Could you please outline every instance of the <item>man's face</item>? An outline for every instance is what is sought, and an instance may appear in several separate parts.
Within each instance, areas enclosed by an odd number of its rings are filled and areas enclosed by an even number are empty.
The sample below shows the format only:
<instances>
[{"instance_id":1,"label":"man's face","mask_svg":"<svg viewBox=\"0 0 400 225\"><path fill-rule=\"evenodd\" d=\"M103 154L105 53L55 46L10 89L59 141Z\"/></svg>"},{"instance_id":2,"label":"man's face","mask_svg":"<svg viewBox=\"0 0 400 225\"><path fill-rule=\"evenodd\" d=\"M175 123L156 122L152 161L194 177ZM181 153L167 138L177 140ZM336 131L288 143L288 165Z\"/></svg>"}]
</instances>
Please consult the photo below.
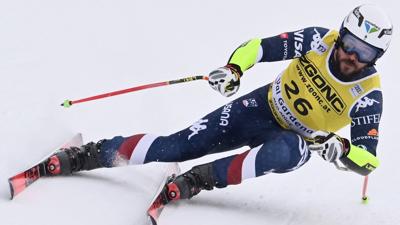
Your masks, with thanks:
<instances>
[{"instance_id":1,"label":"man's face","mask_svg":"<svg viewBox=\"0 0 400 225\"><path fill-rule=\"evenodd\" d=\"M369 64L359 62L356 54L354 53L346 53L340 46L335 52L334 56L338 66L341 74L345 76L351 76L359 73Z\"/></svg>"}]
</instances>

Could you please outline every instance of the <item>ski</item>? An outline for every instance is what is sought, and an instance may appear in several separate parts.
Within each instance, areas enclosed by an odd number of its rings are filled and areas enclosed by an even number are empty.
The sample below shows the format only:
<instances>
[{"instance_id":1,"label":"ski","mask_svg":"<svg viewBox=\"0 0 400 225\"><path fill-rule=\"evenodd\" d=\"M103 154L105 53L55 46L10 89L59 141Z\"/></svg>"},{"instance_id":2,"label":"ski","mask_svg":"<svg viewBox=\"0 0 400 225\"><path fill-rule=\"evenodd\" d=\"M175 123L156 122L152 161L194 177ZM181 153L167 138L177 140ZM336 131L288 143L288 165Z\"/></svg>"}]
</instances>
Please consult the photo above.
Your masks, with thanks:
<instances>
[{"instance_id":1,"label":"ski","mask_svg":"<svg viewBox=\"0 0 400 225\"><path fill-rule=\"evenodd\" d=\"M71 146L79 146L83 145L82 135L79 133L75 135L71 139L66 142L57 149L53 151L38 163L26 170L8 179L10 190L11 200L17 195L23 191L29 186L43 176L46 175L46 170L45 166L42 162L52 155L57 151L62 148L67 148Z\"/></svg>"},{"instance_id":2,"label":"ski","mask_svg":"<svg viewBox=\"0 0 400 225\"><path fill-rule=\"evenodd\" d=\"M156 193L156 194L147 211L148 221L149 219L149 225L157 225L158 223L158 219L162 211L165 206L164 200L166 196L164 196L163 189L166 183L180 173L180 169L178 164L176 163L172 163L172 164L168 166L162 181Z\"/></svg>"}]
</instances>

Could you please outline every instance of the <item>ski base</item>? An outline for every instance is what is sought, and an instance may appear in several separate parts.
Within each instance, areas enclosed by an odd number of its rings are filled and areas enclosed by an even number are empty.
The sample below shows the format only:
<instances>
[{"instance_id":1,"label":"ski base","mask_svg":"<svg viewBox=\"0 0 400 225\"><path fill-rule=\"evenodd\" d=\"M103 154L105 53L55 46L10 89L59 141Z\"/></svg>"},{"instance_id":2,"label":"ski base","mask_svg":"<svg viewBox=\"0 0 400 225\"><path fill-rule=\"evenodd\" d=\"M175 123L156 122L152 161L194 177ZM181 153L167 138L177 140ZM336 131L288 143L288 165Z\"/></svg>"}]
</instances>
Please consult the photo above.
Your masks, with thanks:
<instances>
[{"instance_id":1,"label":"ski base","mask_svg":"<svg viewBox=\"0 0 400 225\"><path fill-rule=\"evenodd\" d=\"M165 194L162 192L165 185L169 180L180 173L180 169L178 164L176 163L172 163L174 164L169 165L166 171L162 181L154 198L150 206L147 211L148 221L149 219L149 225L157 225L158 223L158 218L160 217L161 213L165 206L163 199L164 198L163 194Z\"/></svg>"}]
</instances>

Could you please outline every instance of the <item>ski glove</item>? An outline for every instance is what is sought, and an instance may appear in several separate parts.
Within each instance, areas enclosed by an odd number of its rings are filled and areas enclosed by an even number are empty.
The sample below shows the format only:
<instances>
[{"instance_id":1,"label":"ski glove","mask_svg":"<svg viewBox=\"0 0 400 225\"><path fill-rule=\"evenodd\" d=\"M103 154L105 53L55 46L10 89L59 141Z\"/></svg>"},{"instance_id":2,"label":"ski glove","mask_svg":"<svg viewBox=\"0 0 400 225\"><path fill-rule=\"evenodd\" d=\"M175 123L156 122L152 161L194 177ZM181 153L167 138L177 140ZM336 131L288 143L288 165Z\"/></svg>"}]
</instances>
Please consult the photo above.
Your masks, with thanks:
<instances>
[{"instance_id":1,"label":"ski glove","mask_svg":"<svg viewBox=\"0 0 400 225\"><path fill-rule=\"evenodd\" d=\"M215 90L221 93L223 96L228 97L232 96L234 94L238 91L240 84L240 78L242 74L240 67L234 64L229 64L227 65L219 68L211 72L208 79L209 81L209 85Z\"/></svg>"},{"instance_id":2,"label":"ski glove","mask_svg":"<svg viewBox=\"0 0 400 225\"><path fill-rule=\"evenodd\" d=\"M346 138L342 138L339 136L333 133L329 133L322 131L316 131L312 136L313 140L314 138L314 143L313 143L308 146L309 150L318 152L318 153L325 161L336 163L343 155L349 151L350 147L350 142Z\"/></svg>"}]
</instances>

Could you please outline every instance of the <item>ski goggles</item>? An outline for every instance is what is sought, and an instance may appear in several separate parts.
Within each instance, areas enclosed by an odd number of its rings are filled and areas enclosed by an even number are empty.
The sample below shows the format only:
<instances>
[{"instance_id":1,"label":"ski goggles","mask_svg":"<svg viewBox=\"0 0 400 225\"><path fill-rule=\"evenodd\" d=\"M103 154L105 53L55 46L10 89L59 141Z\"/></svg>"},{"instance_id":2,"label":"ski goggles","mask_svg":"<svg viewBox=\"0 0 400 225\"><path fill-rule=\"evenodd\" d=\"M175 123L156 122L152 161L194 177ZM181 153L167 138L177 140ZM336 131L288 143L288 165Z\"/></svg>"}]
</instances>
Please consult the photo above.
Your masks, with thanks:
<instances>
[{"instance_id":1,"label":"ski goggles","mask_svg":"<svg viewBox=\"0 0 400 225\"><path fill-rule=\"evenodd\" d=\"M362 63L372 64L383 54L383 50L375 47L361 40L349 32L346 32L343 36L338 39L338 43L345 53L350 54L356 54L357 56L358 61Z\"/></svg>"}]
</instances>

